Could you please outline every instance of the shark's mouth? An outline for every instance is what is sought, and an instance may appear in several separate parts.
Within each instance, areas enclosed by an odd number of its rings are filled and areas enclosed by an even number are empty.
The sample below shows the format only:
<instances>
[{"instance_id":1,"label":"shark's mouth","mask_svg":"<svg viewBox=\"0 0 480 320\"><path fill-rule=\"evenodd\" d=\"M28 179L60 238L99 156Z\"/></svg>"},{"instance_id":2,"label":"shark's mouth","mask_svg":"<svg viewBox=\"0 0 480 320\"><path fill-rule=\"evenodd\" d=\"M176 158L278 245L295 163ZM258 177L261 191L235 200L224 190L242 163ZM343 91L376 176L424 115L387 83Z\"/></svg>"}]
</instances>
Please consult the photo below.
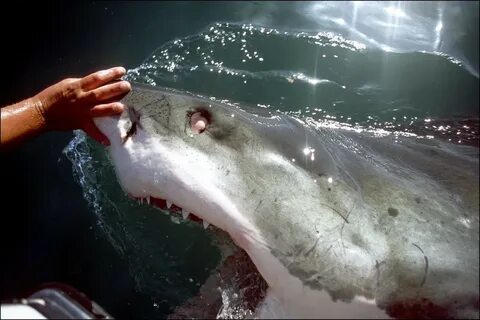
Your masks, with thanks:
<instances>
[{"instance_id":1,"label":"shark's mouth","mask_svg":"<svg viewBox=\"0 0 480 320\"><path fill-rule=\"evenodd\" d=\"M201 318L220 318L235 316L239 318L252 317L266 295L268 286L247 253L238 246L235 246L234 251L229 253L217 267L217 271L203 285L198 294L179 306L169 315L169 319L200 317ZM135 197L128 193L128 197L142 204L147 204L153 207L167 211L171 216L171 218L200 224L211 233L225 233L219 228L215 227L197 214L188 211L167 200L150 196L144 197ZM210 306L205 309L205 305Z\"/></svg>"},{"instance_id":2,"label":"shark's mouth","mask_svg":"<svg viewBox=\"0 0 480 320\"><path fill-rule=\"evenodd\" d=\"M199 294L193 297L175 309L169 318L201 317L200 318L230 317L234 314L242 318L254 315L267 293L268 285L247 253L240 246L236 245L229 249L222 262L217 266L217 270L201 288ZM187 211L181 207L167 200L150 196L144 197L136 197L126 193L130 198L141 204L146 204L167 211L173 220L198 223L215 236L222 239L230 238L225 231L202 219L198 214ZM209 308L205 308L205 304L209 305Z\"/></svg>"},{"instance_id":3,"label":"shark's mouth","mask_svg":"<svg viewBox=\"0 0 480 320\"><path fill-rule=\"evenodd\" d=\"M176 218L182 218L182 219L198 223L203 225L204 229L207 229L211 224L205 220L201 218L196 214L188 211L167 200L154 197L150 196L144 197L135 197L128 193L129 198L136 200L140 205L145 203L157 208L165 210L168 210L171 215Z\"/></svg>"}]
</instances>

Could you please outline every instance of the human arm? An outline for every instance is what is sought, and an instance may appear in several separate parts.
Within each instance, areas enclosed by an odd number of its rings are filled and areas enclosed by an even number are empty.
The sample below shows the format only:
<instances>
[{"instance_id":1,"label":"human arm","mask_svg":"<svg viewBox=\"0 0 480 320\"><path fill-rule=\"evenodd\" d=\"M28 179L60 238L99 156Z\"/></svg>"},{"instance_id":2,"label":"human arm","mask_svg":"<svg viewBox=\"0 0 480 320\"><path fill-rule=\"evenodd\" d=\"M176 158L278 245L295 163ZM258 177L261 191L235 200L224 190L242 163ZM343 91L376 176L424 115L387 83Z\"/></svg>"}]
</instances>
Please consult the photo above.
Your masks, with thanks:
<instances>
[{"instance_id":1,"label":"human arm","mask_svg":"<svg viewBox=\"0 0 480 320\"><path fill-rule=\"evenodd\" d=\"M2 149L19 145L29 139L49 131L63 131L77 129L82 129L93 138L104 145L109 145L108 139L98 130L93 121L94 117L108 116L118 114L123 111L123 105L118 101L132 89L127 81L112 82L125 74L125 68L119 67L110 69L99 71L82 78L69 78L52 85L36 95L20 102L1 109L1 143Z\"/></svg>"}]
</instances>

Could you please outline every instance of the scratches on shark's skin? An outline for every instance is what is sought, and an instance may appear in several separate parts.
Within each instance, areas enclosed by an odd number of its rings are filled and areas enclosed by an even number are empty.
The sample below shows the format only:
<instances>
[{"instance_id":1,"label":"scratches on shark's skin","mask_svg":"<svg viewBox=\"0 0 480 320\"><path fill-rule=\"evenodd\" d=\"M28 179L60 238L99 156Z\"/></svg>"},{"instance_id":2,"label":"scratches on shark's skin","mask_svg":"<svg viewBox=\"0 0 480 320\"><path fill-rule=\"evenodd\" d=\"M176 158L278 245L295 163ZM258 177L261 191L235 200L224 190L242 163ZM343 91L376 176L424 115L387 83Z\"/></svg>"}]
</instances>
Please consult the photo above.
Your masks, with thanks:
<instances>
[{"instance_id":1,"label":"scratches on shark's skin","mask_svg":"<svg viewBox=\"0 0 480 320\"><path fill-rule=\"evenodd\" d=\"M158 99L154 100L140 107L139 109L143 109L149 106L158 103L156 102L160 102L160 103L164 101L165 99L166 101L166 97L167 96L163 95ZM161 105L163 105L162 103Z\"/></svg>"},{"instance_id":2,"label":"scratches on shark's skin","mask_svg":"<svg viewBox=\"0 0 480 320\"><path fill-rule=\"evenodd\" d=\"M420 287L422 287L425 283L429 267L429 264L428 259L424 252L421 248L421 247L414 243L411 243L420 250L424 257L425 263L425 269L423 278L420 284Z\"/></svg>"},{"instance_id":3,"label":"scratches on shark's skin","mask_svg":"<svg viewBox=\"0 0 480 320\"><path fill-rule=\"evenodd\" d=\"M352 206L344 219L344 223L343 221L342 226L340 232L340 239L342 246L342 250L343 248L344 255L346 255L345 246L343 240L343 234L344 228L346 223L350 223L348 222L348 218L350 215L355 206L355 201L352 205ZM343 216L342 217L343 219Z\"/></svg>"},{"instance_id":4,"label":"scratches on shark's skin","mask_svg":"<svg viewBox=\"0 0 480 320\"><path fill-rule=\"evenodd\" d=\"M346 257L346 249L343 239L343 228L345 224L346 223L343 223L340 234L340 241L342 246L343 252L344 257ZM343 266L346 267L346 265Z\"/></svg>"},{"instance_id":5,"label":"scratches on shark's skin","mask_svg":"<svg viewBox=\"0 0 480 320\"><path fill-rule=\"evenodd\" d=\"M327 253L333 248L333 244L331 245L326 249L324 253L326 254Z\"/></svg>"},{"instance_id":6,"label":"scratches on shark's skin","mask_svg":"<svg viewBox=\"0 0 480 320\"><path fill-rule=\"evenodd\" d=\"M352 206L347 214L345 218L345 222L348 223L349 223L348 220L348 219L350 216L350 215L354 208L356 204L357 203L353 202Z\"/></svg>"},{"instance_id":7,"label":"scratches on shark's skin","mask_svg":"<svg viewBox=\"0 0 480 320\"><path fill-rule=\"evenodd\" d=\"M151 117L155 114L157 115L157 119L159 118L158 115L161 115L164 119L165 128L170 131L169 127L170 117L170 102L166 95L162 95L158 98L149 100L144 104L138 107L138 110L142 110L145 115ZM163 112L166 108L169 112Z\"/></svg>"},{"instance_id":8,"label":"scratches on shark's skin","mask_svg":"<svg viewBox=\"0 0 480 320\"><path fill-rule=\"evenodd\" d=\"M377 261L379 260L375 260L376 276L376 286L378 287L380 283L380 274L381 272L380 267L385 264L386 264L385 260L383 260L380 262Z\"/></svg>"},{"instance_id":9,"label":"scratches on shark's skin","mask_svg":"<svg viewBox=\"0 0 480 320\"><path fill-rule=\"evenodd\" d=\"M261 199L255 209L254 212L256 212L262 203L263 201L263 199Z\"/></svg>"},{"instance_id":10,"label":"scratches on shark's skin","mask_svg":"<svg viewBox=\"0 0 480 320\"><path fill-rule=\"evenodd\" d=\"M312 251L313 253L313 251L317 245L320 239L320 236L318 236L314 244L313 245L308 251L304 253L304 257L308 257L308 256Z\"/></svg>"},{"instance_id":11,"label":"scratches on shark's skin","mask_svg":"<svg viewBox=\"0 0 480 320\"><path fill-rule=\"evenodd\" d=\"M328 206L329 207L333 210L339 215L343 218L342 226L340 230L340 241L342 245L342 250L343 248L344 255L346 255L345 246L343 239L343 234L344 228L346 223L349 223L348 218L350 215L355 206L355 201L352 205L352 206L349 211L345 217L342 215L336 210L335 209Z\"/></svg>"},{"instance_id":12,"label":"scratches on shark's skin","mask_svg":"<svg viewBox=\"0 0 480 320\"><path fill-rule=\"evenodd\" d=\"M348 217L343 216L339 211L332 207L324 203L322 203L320 204L332 210L336 213L347 223L349 223L348 219L346 218Z\"/></svg>"}]
</instances>

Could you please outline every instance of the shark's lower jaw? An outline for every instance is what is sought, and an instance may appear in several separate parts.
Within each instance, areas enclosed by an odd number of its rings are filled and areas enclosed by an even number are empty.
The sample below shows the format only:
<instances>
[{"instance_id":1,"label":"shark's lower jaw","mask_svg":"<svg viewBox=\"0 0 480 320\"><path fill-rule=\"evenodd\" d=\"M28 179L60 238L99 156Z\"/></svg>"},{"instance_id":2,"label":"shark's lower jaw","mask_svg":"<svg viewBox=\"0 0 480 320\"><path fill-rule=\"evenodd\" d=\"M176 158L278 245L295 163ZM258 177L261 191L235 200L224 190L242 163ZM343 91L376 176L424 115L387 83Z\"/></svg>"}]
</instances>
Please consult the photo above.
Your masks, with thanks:
<instances>
[{"instance_id":1,"label":"shark's lower jaw","mask_svg":"<svg viewBox=\"0 0 480 320\"><path fill-rule=\"evenodd\" d=\"M178 221L180 219L191 221L203 225L204 229L215 227L228 233L236 245L247 251L253 246L259 246L263 248L267 248L260 234L247 220L241 219L237 222L234 217L242 217L237 213L225 215L225 222L224 220L220 226L205 219L206 214L198 213L189 211L183 208L181 204L174 203L168 200L163 199L151 196L141 197L134 196L129 193L127 193L129 197L142 204L145 203L157 208L169 211L173 218ZM219 221L217 216L216 221Z\"/></svg>"}]
</instances>

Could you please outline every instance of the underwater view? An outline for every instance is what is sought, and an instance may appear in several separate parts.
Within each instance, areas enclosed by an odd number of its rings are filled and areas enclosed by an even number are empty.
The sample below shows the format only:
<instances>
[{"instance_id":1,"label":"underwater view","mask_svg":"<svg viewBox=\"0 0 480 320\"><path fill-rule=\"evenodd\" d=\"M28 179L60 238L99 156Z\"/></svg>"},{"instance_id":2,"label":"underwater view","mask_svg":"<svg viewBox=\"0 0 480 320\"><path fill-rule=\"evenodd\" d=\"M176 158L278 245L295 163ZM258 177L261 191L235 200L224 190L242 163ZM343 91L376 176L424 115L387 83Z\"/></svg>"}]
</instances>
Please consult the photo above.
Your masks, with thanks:
<instances>
[{"instance_id":1,"label":"underwater view","mask_svg":"<svg viewBox=\"0 0 480 320\"><path fill-rule=\"evenodd\" d=\"M456 258L468 264L459 283L478 282L478 151L479 143L478 2L327 2L176 3L137 5L134 19L141 20L143 11L149 18L145 32L151 32L156 10L167 9L178 14L160 42L148 44L155 49L127 68L125 79L136 85L177 90L246 114L269 118L288 119L310 134L346 169L376 168L344 177L345 183L365 196L358 203L369 197L385 210L385 217L379 218L379 225L389 226L384 233L408 233L408 227L417 228L413 220L432 225L431 243L440 244L445 234L457 233L467 238L452 238L453 248L463 248ZM269 281L244 252L214 223L207 225L183 218L168 208L156 208L145 198L129 196L119 180L121 174L116 156L78 129L62 148L58 163L80 187L78 192L85 202L83 214L91 217L88 231L78 229L78 237L89 246L77 257L73 252L67 259L73 267L78 259L88 261L88 269L94 269L97 259L103 267L98 272L77 270L60 277L88 295L115 318L253 318L256 308L268 293ZM389 190L397 187L419 204L429 200L439 208L460 205L440 218L433 211L418 218L395 209L408 204L390 205ZM418 279L402 275L405 281L419 282L426 287L442 272L435 269L437 247L415 242L398 261L422 252L418 273L423 274L424 263L433 270ZM455 315L478 316L478 287L458 294L465 299L451 307L462 309ZM322 161L321 150L308 149L306 136L292 134L281 136L286 146L300 141L298 147L309 160ZM367 188L378 188L373 180L363 181L384 169L396 177L382 191L372 191ZM200 9L212 14L188 30L175 31L175 26L194 20ZM308 215L310 209L299 200L296 206L288 206L288 214L294 216ZM123 39L133 51L146 40L130 33ZM119 8L107 2L94 4L114 14ZM353 233L352 242L379 244L375 237L356 239ZM36 279L56 280L55 271L46 271ZM289 190L299 189L292 179L280 182ZM385 294L396 282L392 280L374 295ZM285 316L272 304L268 315ZM401 316L406 314L392 308L387 315ZM263 200L271 196L267 187L262 192ZM373 232L362 223L361 233ZM369 253L380 249L365 244ZM348 216L341 216L340 222L349 224ZM288 269L304 276L304 269ZM433 316L446 315L432 308ZM262 120L254 120L255 126L262 126ZM48 197L48 190L36 190ZM353 154L361 160L346 159ZM401 242L399 234L390 237ZM335 273L326 267L322 272ZM374 261L378 269L382 262Z\"/></svg>"}]
</instances>

